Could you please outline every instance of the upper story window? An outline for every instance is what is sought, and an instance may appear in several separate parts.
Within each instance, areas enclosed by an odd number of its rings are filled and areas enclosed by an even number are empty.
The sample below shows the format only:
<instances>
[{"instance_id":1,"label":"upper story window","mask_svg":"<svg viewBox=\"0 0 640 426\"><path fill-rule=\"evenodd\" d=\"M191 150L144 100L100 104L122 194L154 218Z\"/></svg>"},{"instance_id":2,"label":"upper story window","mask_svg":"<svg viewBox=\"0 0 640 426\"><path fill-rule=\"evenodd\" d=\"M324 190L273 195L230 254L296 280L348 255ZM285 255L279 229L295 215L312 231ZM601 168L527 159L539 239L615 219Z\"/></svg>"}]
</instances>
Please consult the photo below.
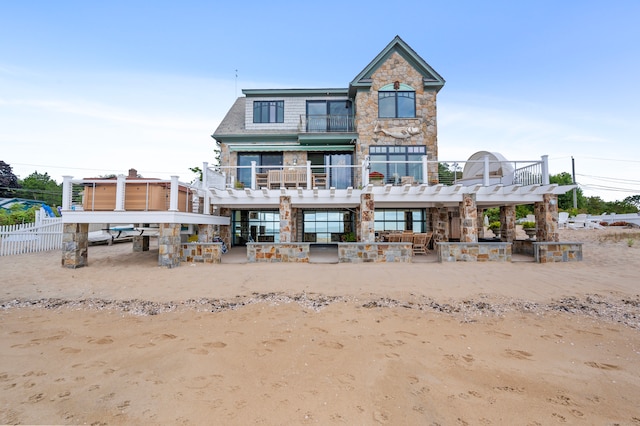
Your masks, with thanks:
<instances>
[{"instance_id":1,"label":"upper story window","mask_svg":"<svg viewBox=\"0 0 640 426\"><path fill-rule=\"evenodd\" d=\"M323 100L319 101L307 101L306 107L307 117L307 131L312 132L340 132L353 131L353 127L352 104L350 100L330 101Z\"/></svg>"},{"instance_id":2,"label":"upper story window","mask_svg":"<svg viewBox=\"0 0 640 426\"><path fill-rule=\"evenodd\" d=\"M413 118L416 116L415 97L415 90L410 86L397 82L383 86L378 92L378 113L379 118Z\"/></svg>"},{"instance_id":3,"label":"upper story window","mask_svg":"<svg viewBox=\"0 0 640 426\"><path fill-rule=\"evenodd\" d=\"M284 101L254 101L253 108L253 123L284 123Z\"/></svg>"}]
</instances>

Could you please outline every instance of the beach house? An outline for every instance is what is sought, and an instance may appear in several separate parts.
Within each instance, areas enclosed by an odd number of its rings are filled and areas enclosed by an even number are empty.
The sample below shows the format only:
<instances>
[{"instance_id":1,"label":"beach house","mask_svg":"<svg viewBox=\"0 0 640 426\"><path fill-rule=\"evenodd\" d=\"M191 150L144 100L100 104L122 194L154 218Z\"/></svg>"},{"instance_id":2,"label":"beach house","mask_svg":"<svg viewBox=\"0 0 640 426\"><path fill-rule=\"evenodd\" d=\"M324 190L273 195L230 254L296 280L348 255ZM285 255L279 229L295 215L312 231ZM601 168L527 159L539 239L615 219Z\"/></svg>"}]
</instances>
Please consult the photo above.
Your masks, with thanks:
<instances>
[{"instance_id":1,"label":"beach house","mask_svg":"<svg viewBox=\"0 0 640 426\"><path fill-rule=\"evenodd\" d=\"M486 257L508 258L515 242L515 207L520 204L534 204L537 227L536 241L540 244L558 242L557 219L557 196L574 188L549 184L547 156L531 161L511 161L489 150L471 153L467 160L444 163L438 159L437 98L445 83L445 79L403 40L397 36L344 87L330 88L247 89L235 102L212 135L220 150L220 164L204 163L202 181L190 196L194 203L185 206L189 212L178 212L178 182L171 191L167 185L167 200L175 191L174 217L134 217L137 223L158 223L162 220L183 220L190 214L188 223L202 226L200 241L217 234L228 246L246 246L249 260L306 261L309 244L339 244L342 261L403 261L411 258L412 241L389 243L389 235L397 233L430 234L430 248L436 250L441 260L481 260ZM483 210L499 206L502 226L499 240L483 241ZM72 212L65 220L71 223L87 219L86 213L94 209L85 201L83 212ZM175 251L176 238L160 241L161 251ZM124 197L126 182L123 177L118 197ZM120 213L126 211L121 202Z\"/></svg>"}]
</instances>

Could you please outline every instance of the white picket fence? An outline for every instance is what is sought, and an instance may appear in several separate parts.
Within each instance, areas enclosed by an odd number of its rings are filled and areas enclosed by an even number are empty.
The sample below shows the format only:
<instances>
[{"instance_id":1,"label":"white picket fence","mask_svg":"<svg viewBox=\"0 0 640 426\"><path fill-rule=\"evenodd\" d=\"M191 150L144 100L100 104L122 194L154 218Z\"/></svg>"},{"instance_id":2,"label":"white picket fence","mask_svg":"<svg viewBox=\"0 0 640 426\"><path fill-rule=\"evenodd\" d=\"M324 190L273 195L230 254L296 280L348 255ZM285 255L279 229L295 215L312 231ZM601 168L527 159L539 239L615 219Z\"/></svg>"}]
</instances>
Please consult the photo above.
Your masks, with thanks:
<instances>
[{"instance_id":1,"label":"white picket fence","mask_svg":"<svg viewBox=\"0 0 640 426\"><path fill-rule=\"evenodd\" d=\"M36 221L33 223L14 225L0 226L0 256L6 256L26 253L30 253L61 249L62 245L63 226L62 219L58 217L54 218L47 217L43 209L36 213Z\"/></svg>"}]
</instances>

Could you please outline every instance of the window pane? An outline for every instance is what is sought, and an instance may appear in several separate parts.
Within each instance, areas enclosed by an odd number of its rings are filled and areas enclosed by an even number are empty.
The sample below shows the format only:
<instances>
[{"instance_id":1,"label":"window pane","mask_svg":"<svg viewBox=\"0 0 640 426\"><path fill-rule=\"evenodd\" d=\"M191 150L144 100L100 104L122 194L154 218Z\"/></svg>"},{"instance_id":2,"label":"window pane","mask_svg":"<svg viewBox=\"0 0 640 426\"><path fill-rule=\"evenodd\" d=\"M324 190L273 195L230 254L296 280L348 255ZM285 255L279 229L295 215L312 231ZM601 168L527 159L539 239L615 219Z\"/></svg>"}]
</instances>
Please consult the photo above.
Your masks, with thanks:
<instances>
[{"instance_id":1,"label":"window pane","mask_svg":"<svg viewBox=\"0 0 640 426\"><path fill-rule=\"evenodd\" d=\"M399 92L398 95L397 106L398 104L398 113L397 117L415 117L415 94L412 92Z\"/></svg>"},{"instance_id":2,"label":"window pane","mask_svg":"<svg viewBox=\"0 0 640 426\"><path fill-rule=\"evenodd\" d=\"M395 93L383 92L379 92L379 103L378 101L379 117L383 118L388 117L392 118L396 117L395 104Z\"/></svg>"}]
</instances>

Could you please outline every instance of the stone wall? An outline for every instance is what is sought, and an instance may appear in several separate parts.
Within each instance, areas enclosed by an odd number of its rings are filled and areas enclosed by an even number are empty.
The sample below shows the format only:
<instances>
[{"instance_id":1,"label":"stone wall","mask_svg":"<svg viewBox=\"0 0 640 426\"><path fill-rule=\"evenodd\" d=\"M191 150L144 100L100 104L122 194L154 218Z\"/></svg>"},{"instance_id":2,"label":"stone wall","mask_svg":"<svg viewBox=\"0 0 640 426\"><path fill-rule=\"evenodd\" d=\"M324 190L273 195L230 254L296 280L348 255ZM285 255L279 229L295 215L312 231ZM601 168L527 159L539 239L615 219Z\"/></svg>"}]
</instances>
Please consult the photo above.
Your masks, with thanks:
<instances>
[{"instance_id":1,"label":"stone wall","mask_svg":"<svg viewBox=\"0 0 640 426\"><path fill-rule=\"evenodd\" d=\"M398 262L411 263L413 255L412 243L376 243L353 242L349 243L338 243L338 257L340 263L360 263L371 262L375 263Z\"/></svg>"},{"instance_id":2,"label":"stone wall","mask_svg":"<svg viewBox=\"0 0 640 426\"><path fill-rule=\"evenodd\" d=\"M257 263L261 262L272 263L288 262L299 263L308 263L309 259L310 243L247 243L247 261L250 263Z\"/></svg>"},{"instance_id":3,"label":"stone wall","mask_svg":"<svg viewBox=\"0 0 640 426\"><path fill-rule=\"evenodd\" d=\"M439 262L456 262L460 261L475 262L482 262L486 261L497 262L511 262L512 258L512 244L504 242L497 243L443 242L439 242L436 249Z\"/></svg>"},{"instance_id":4,"label":"stone wall","mask_svg":"<svg viewBox=\"0 0 640 426\"><path fill-rule=\"evenodd\" d=\"M200 242L196 243L185 243L180 246L180 262L197 263L204 263L217 264L221 263L222 253L222 243L207 243Z\"/></svg>"},{"instance_id":5,"label":"stone wall","mask_svg":"<svg viewBox=\"0 0 640 426\"><path fill-rule=\"evenodd\" d=\"M428 182L433 184L438 182L437 167L437 155L436 90L424 88L423 76L419 73L398 53L394 53L372 74L372 83L370 91L359 91L356 96L356 124L359 136L356 151L356 164L360 164L369 153L369 146L374 145L425 145L427 150L429 174ZM415 89L416 101L416 118L395 119L387 118L378 118L378 90L385 85L394 83L396 81L406 84ZM421 133L402 140L374 132L375 121L379 121L382 128L407 127L421 127ZM361 180L361 171L356 169L356 182Z\"/></svg>"},{"instance_id":6,"label":"stone wall","mask_svg":"<svg viewBox=\"0 0 640 426\"><path fill-rule=\"evenodd\" d=\"M533 245L535 261L539 263L567 262L582 261L582 247L583 243L573 242L533 242Z\"/></svg>"}]
</instances>

